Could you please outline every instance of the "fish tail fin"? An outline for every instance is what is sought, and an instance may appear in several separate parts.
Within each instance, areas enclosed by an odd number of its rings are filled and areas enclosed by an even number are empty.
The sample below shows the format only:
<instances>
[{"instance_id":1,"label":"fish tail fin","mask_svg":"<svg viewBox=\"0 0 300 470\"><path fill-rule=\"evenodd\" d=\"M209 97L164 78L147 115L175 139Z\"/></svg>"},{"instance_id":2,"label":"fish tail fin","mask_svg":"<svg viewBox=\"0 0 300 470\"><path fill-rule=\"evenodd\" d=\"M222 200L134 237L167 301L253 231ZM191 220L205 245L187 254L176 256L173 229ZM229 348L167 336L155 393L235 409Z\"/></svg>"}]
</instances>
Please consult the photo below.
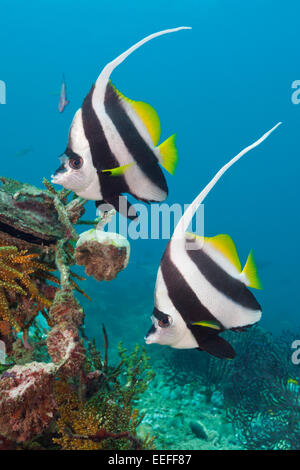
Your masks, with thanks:
<instances>
[{"instance_id":1,"label":"fish tail fin","mask_svg":"<svg viewBox=\"0 0 300 470\"><path fill-rule=\"evenodd\" d=\"M246 278L248 286L257 289L261 289L263 288L262 283L258 275L257 268L252 250L251 250L242 273Z\"/></svg>"},{"instance_id":2,"label":"fish tail fin","mask_svg":"<svg viewBox=\"0 0 300 470\"><path fill-rule=\"evenodd\" d=\"M255 142L244 149L237 155L221 168L208 184L194 200L187 209L179 221L174 231L172 238L183 238L186 231L194 215L198 208L204 200L211 190L226 171L244 155L264 141L282 122L279 122L271 129L267 132Z\"/></svg>"},{"instance_id":3,"label":"fish tail fin","mask_svg":"<svg viewBox=\"0 0 300 470\"><path fill-rule=\"evenodd\" d=\"M160 162L163 167L170 173L173 175L175 174L178 162L178 153L176 145L176 134L174 134L157 147L159 151L160 157Z\"/></svg>"},{"instance_id":4,"label":"fish tail fin","mask_svg":"<svg viewBox=\"0 0 300 470\"><path fill-rule=\"evenodd\" d=\"M179 27L177 28L169 29L158 32L150 35L141 40L124 52L119 56L115 59L106 65L98 78L97 82L101 81L107 82L111 74L116 67L120 64L133 52L146 43L159 36L175 32L186 29L191 29L191 27Z\"/></svg>"}]
</instances>

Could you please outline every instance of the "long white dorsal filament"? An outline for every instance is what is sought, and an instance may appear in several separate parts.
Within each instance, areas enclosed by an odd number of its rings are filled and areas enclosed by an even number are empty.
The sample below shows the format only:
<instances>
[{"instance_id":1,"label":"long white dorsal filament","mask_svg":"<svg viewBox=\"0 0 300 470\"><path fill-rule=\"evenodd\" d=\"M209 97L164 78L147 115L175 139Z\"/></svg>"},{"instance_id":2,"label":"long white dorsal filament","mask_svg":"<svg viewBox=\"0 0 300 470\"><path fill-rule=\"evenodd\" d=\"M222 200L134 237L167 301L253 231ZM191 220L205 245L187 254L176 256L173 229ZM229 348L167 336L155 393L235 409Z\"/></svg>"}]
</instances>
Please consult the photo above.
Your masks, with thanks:
<instances>
[{"instance_id":1,"label":"long white dorsal filament","mask_svg":"<svg viewBox=\"0 0 300 470\"><path fill-rule=\"evenodd\" d=\"M97 82L107 82L113 70L129 56L133 52L144 44L159 36L175 32L186 29L191 29L191 27L179 27L177 28L169 29L154 33L146 37L128 49L115 59L107 64L102 71L97 80Z\"/></svg>"},{"instance_id":2,"label":"long white dorsal filament","mask_svg":"<svg viewBox=\"0 0 300 470\"><path fill-rule=\"evenodd\" d=\"M267 132L259 139L255 142L244 149L237 155L221 168L213 178L189 206L179 221L174 231L172 238L179 238L183 237L195 213L200 205L217 182L226 171L236 162L244 155L264 141L281 123L280 122Z\"/></svg>"}]
</instances>

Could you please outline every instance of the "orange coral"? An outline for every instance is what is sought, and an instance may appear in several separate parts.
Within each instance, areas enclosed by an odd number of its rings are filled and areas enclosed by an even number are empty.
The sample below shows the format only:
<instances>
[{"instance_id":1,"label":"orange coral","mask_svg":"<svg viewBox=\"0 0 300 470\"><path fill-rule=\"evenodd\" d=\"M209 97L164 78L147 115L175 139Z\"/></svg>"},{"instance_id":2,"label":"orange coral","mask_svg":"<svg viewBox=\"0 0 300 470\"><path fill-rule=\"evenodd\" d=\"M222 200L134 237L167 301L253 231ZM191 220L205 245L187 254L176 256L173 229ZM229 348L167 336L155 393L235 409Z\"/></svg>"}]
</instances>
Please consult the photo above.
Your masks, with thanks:
<instances>
[{"instance_id":1,"label":"orange coral","mask_svg":"<svg viewBox=\"0 0 300 470\"><path fill-rule=\"evenodd\" d=\"M56 423L60 438L53 438L53 442L60 445L62 450L92 450L111 449L112 447L116 449L142 449L152 445L152 439L143 441L138 438L135 433L137 427L141 421L137 408L131 412L115 402L108 396L99 396L98 399L90 402L82 402L66 382L61 380L55 383L55 397L60 417Z\"/></svg>"},{"instance_id":2,"label":"orange coral","mask_svg":"<svg viewBox=\"0 0 300 470\"><path fill-rule=\"evenodd\" d=\"M25 297L38 304L37 313L39 309L48 308L51 306L51 301L42 294L37 287L34 278L38 273L43 272L47 277L48 271L54 270L36 261L39 255L34 253L28 254L27 250L20 250L14 246L8 246L1 242L0 251L0 319L9 323L18 331L24 327L18 316L13 314L10 307L12 300L19 300L21 304Z\"/></svg>"}]
</instances>

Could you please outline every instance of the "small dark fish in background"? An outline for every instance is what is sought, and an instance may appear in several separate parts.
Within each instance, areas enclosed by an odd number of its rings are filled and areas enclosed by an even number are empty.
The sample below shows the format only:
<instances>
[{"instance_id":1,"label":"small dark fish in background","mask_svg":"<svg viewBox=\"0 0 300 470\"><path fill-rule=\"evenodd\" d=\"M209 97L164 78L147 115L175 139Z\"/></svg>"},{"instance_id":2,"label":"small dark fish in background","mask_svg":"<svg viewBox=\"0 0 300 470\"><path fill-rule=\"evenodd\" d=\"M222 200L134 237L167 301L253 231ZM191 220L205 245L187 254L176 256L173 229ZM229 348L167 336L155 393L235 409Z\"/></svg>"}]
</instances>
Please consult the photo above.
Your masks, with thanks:
<instances>
[{"instance_id":1,"label":"small dark fish in background","mask_svg":"<svg viewBox=\"0 0 300 470\"><path fill-rule=\"evenodd\" d=\"M66 93L66 86L65 77L63 74L62 85L59 100L58 109L61 114L70 102L67 98Z\"/></svg>"},{"instance_id":2,"label":"small dark fish in background","mask_svg":"<svg viewBox=\"0 0 300 470\"><path fill-rule=\"evenodd\" d=\"M30 146L29 148L26 148L22 149L18 152L14 154L14 157L20 157L26 155L33 150Z\"/></svg>"}]
</instances>

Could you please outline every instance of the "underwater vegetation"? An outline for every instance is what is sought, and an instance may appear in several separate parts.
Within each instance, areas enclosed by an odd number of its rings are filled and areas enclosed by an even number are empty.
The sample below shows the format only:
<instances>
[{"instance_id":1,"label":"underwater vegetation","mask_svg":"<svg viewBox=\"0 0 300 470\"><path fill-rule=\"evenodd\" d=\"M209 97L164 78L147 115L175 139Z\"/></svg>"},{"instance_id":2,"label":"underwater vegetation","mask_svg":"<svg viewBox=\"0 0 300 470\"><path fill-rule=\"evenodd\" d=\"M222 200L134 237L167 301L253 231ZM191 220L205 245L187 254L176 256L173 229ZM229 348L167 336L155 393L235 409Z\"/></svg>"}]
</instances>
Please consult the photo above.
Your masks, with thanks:
<instances>
[{"instance_id":1,"label":"underwater vegetation","mask_svg":"<svg viewBox=\"0 0 300 470\"><path fill-rule=\"evenodd\" d=\"M148 367L148 359L142 349L137 346L134 352L130 356L120 344L119 352L121 361L116 367L109 367L107 353L107 335L103 326L105 338L105 355L103 363L100 354L97 350L94 343L89 343L89 356L84 368L85 372L81 377L80 396L68 385L63 380L57 383L55 395L60 417L57 424L60 437L53 440L64 449L98 450L103 449L141 449L152 448L153 438L148 436L142 441L136 434L136 429L144 418L134 406L135 402L145 390L149 381L153 378L153 374Z\"/></svg>"},{"instance_id":2,"label":"underwater vegetation","mask_svg":"<svg viewBox=\"0 0 300 470\"><path fill-rule=\"evenodd\" d=\"M79 237L74 227L84 213L84 201L78 197L72 197L66 189L58 192L46 181L44 190L2 177L3 184L0 191L0 338L6 347L6 362L0 365L0 449L141 449L153 447L153 437L147 435L142 438L137 436L137 428L143 419L136 405L139 396L144 393L153 376L145 351L138 346L131 354L119 345L120 362L116 367L108 363L108 338L103 325L105 345L103 359L95 344L84 333L84 311L74 294L76 291L86 296L83 289L76 284L74 279L84 280L69 268L76 263L76 243ZM124 246L119 249L122 262L116 263L118 256L118 244L109 241L106 234L105 243L93 241L92 248L106 254L105 270L109 261L109 254L113 253L112 265L118 264L114 276L125 267ZM81 256L81 263L87 268L91 258Z\"/></svg>"},{"instance_id":3,"label":"underwater vegetation","mask_svg":"<svg viewBox=\"0 0 300 470\"><path fill-rule=\"evenodd\" d=\"M52 279L49 273L52 269L41 263L34 261L40 256L35 253L28 254L28 250L20 250L15 246L8 246L3 242L0 241L0 287L1 331L9 332L9 326L14 327L16 331L27 330L35 317L40 310L44 314L43 309L51 306L51 294L42 280L44 278ZM9 307L13 304L17 305L14 310ZM37 285L39 278L40 280L39 285ZM26 324L26 317L29 317ZM44 295L42 291L46 291Z\"/></svg>"},{"instance_id":4,"label":"underwater vegetation","mask_svg":"<svg viewBox=\"0 0 300 470\"><path fill-rule=\"evenodd\" d=\"M187 430L188 424L199 436L206 428L206 437L201 437L197 448L232 448L233 442L237 448L257 450L295 450L300 448L300 377L299 366L293 364L291 344L299 337L300 331L285 331L276 336L258 326L254 326L239 334L235 332L226 332L224 336L235 348L237 356L234 360L222 361L204 352L186 351L167 350L159 364L159 368L163 374L165 382L173 384L169 396L176 399L181 395L181 399L185 404L185 409L183 414L179 406L175 406L170 422L176 421L176 426L181 423ZM158 436L157 447L162 446ZM190 417L186 425L185 415ZM208 429L212 422L213 431ZM188 413L189 406L194 413ZM218 435L213 435L217 429Z\"/></svg>"}]
</instances>

